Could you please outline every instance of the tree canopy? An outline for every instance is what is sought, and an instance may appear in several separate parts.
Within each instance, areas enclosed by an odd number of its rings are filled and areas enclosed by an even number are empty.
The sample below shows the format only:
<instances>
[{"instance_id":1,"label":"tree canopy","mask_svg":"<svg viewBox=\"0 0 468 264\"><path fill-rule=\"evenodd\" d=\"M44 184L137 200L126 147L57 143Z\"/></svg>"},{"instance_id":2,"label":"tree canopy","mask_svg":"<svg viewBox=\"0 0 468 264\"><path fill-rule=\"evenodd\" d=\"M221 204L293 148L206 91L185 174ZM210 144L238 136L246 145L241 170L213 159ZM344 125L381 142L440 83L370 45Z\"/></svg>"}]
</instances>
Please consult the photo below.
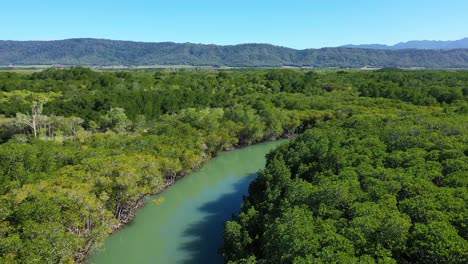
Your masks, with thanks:
<instances>
[{"instance_id":1,"label":"tree canopy","mask_svg":"<svg viewBox=\"0 0 468 264\"><path fill-rule=\"evenodd\" d=\"M252 185L241 214L226 225L224 253L227 261L238 262L381 262L463 262L466 258L466 223L467 119L468 73L463 71L406 71L387 69L371 72L348 70L328 70L312 71L280 69L199 71L195 70L94 71L86 68L76 67L67 69L49 69L34 73L0 72L0 263L62 263L83 262L88 254L98 248L110 233L132 220L137 209L148 195L162 191L178 179L197 169L221 151L275 139L300 136L268 156L268 165Z\"/></svg>"}]
</instances>

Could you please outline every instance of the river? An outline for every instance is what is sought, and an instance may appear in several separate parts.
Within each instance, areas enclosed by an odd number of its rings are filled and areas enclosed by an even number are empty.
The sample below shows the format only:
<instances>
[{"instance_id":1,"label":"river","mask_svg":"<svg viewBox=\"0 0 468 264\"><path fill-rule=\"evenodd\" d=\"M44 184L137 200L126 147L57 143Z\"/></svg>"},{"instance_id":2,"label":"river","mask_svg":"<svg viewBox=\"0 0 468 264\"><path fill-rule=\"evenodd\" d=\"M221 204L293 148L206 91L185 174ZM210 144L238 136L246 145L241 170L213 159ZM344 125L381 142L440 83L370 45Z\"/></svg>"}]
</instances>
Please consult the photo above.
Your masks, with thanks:
<instances>
[{"instance_id":1,"label":"river","mask_svg":"<svg viewBox=\"0 0 468 264\"><path fill-rule=\"evenodd\" d=\"M139 210L133 222L110 236L106 241L104 247L92 255L89 262L97 264L106 264L133 263L137 264L158 263L166 264L179 263L187 264L192 263L223 263L223 258L217 252L223 243L223 224L239 211L243 195L247 194L249 184L256 177L256 172L265 166L265 154L284 141L277 141L257 145L222 153L217 157L207 162L200 170L185 177L160 194L150 197L145 202L145 206Z\"/></svg>"}]
</instances>

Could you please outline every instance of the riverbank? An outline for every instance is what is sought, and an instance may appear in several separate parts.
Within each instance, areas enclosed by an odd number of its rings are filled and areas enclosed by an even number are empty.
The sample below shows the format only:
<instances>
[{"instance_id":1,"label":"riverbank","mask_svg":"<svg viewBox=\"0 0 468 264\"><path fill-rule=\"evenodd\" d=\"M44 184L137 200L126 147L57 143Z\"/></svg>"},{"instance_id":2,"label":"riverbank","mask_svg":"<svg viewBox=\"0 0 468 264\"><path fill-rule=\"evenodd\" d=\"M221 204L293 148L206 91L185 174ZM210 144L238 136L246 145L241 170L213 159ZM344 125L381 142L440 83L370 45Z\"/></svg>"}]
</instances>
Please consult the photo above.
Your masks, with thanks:
<instances>
[{"instance_id":1,"label":"riverbank","mask_svg":"<svg viewBox=\"0 0 468 264\"><path fill-rule=\"evenodd\" d=\"M262 144L281 142L289 139L295 136L295 134L285 134L278 138L270 138L270 140L259 142L255 144L251 145L236 145L226 148L222 151L218 152L214 155L210 156L202 161L199 167L193 169L190 173L175 175L172 181L171 179L166 180L163 188L152 193L144 196L136 203L132 210L127 212L128 214L124 217L121 218L125 221L120 221L116 224L112 226L112 232L109 237L120 230L124 229L127 226L132 223L141 208L145 206L145 201L147 197L162 194L168 190L172 186L176 183L190 175L197 172L204 167L207 163L216 158L224 153L240 150L250 147ZM88 259L93 253L93 251L99 250L100 246L90 251L82 252L80 254L80 259L77 263L86 263Z\"/></svg>"},{"instance_id":2,"label":"riverbank","mask_svg":"<svg viewBox=\"0 0 468 264\"><path fill-rule=\"evenodd\" d=\"M273 138L265 141L258 142L252 145L235 145L230 147L224 148L224 150L213 155L208 157L208 158L203 160L201 164L196 168L192 168L189 173L180 174L176 174L174 178L170 179L167 179L162 189L156 191L142 197L138 201L135 205L134 210L129 212L129 215L123 218L125 220L116 224L112 227L113 231L111 232L113 233L120 229L125 227L128 224L132 222L139 208L141 208L144 204L144 200L149 196L157 195L162 193L173 185L179 180L182 179L191 174L198 171L201 168L208 162L213 159L217 157L221 154L226 152L233 151L260 144L270 143L273 142L287 140L293 138L296 134L292 135L290 134L286 134L281 137L277 138Z\"/></svg>"},{"instance_id":3,"label":"riverbank","mask_svg":"<svg viewBox=\"0 0 468 264\"><path fill-rule=\"evenodd\" d=\"M5 117L0 125L2 162L0 166L4 173L2 189L2 202L7 209L3 219L9 229L2 237L7 246L0 257L16 262L23 262L32 259L46 263L83 262L86 255L104 242L109 235L132 221L147 195L165 190L176 180L196 170L209 159L224 149L252 144L286 134L298 133L318 122L334 118L334 108L343 108L341 97L350 97L351 93L333 94L308 82L319 76L311 72L275 71L254 71L188 72L180 71L130 72L98 72L83 68L48 69L39 73L27 74L3 73L0 79L5 88L3 92ZM34 123L36 116L40 122Z\"/></svg>"},{"instance_id":4,"label":"riverbank","mask_svg":"<svg viewBox=\"0 0 468 264\"><path fill-rule=\"evenodd\" d=\"M174 185L150 199L145 199L144 207L139 209L135 219L128 225L114 233L107 239L103 248L93 253L87 262L94 263L126 263L131 260L135 263L176 263L180 261L187 263L217 263L209 260L221 258L216 253L222 238L223 223L239 210L242 202L242 197L247 191L250 181L254 179L257 171L264 166L265 154L285 141L279 140L245 147L231 151L225 151L207 162L198 171L179 179ZM157 205L151 201L161 201Z\"/></svg>"}]
</instances>

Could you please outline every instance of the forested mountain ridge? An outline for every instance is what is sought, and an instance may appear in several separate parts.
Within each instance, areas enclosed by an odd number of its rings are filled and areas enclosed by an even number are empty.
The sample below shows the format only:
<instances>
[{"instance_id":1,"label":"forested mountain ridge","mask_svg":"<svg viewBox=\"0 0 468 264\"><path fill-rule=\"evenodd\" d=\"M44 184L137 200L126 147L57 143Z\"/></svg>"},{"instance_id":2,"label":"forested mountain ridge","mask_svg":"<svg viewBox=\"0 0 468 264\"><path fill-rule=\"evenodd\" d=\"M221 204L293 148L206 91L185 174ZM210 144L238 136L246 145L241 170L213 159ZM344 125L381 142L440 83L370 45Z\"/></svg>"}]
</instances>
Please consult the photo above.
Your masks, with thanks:
<instances>
[{"instance_id":1,"label":"forested mountain ridge","mask_svg":"<svg viewBox=\"0 0 468 264\"><path fill-rule=\"evenodd\" d=\"M332 48L298 50L266 44L244 44L228 46L164 42L156 43L108 40L104 39L68 39L53 41L0 41L0 65L59 65L104 66L123 65L127 66L170 65L215 66L246 67L276 67L287 66L310 67L336 67L355 68L367 66L384 67L415 67L438 68L468 68L468 50L463 49L451 50L376 50L372 49Z\"/></svg>"},{"instance_id":2,"label":"forested mountain ridge","mask_svg":"<svg viewBox=\"0 0 468 264\"><path fill-rule=\"evenodd\" d=\"M463 49L468 49L468 38L463 38L463 39L452 41L443 41L421 40L417 40L405 42L401 42L394 45L373 44L349 45L345 45L340 47L354 48L373 49L401 50L402 49L417 49L436 50L440 50Z\"/></svg>"}]
</instances>

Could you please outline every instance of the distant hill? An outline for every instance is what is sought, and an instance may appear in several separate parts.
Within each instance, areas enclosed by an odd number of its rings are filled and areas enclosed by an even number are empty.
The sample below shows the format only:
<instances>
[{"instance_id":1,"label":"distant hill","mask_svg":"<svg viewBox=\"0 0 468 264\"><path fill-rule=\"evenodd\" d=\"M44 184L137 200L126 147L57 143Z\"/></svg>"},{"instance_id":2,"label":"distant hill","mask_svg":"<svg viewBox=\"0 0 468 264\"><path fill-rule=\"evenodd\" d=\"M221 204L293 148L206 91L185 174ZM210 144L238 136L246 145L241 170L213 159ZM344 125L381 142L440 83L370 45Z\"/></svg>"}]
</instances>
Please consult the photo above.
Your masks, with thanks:
<instances>
[{"instance_id":1,"label":"distant hill","mask_svg":"<svg viewBox=\"0 0 468 264\"><path fill-rule=\"evenodd\" d=\"M245 44L228 46L165 42L157 43L122 41L99 39L69 39L53 41L0 41L0 65L66 65L99 66L124 65L129 66L170 65L219 66L246 67L269 67L292 66L323 67L348 67L355 68L367 66L384 67L416 67L439 68L468 68L468 49L446 50L395 50L373 49L369 47L365 49L345 48L346 47L298 50L266 44Z\"/></svg>"},{"instance_id":2,"label":"distant hill","mask_svg":"<svg viewBox=\"0 0 468 264\"><path fill-rule=\"evenodd\" d=\"M346 45L340 47L349 48L375 49L397 50L406 49L413 49L436 50L440 50L463 49L468 49L468 38L463 38L463 39L452 41L434 41L428 40L403 42L396 44L392 46L377 44Z\"/></svg>"}]
</instances>

